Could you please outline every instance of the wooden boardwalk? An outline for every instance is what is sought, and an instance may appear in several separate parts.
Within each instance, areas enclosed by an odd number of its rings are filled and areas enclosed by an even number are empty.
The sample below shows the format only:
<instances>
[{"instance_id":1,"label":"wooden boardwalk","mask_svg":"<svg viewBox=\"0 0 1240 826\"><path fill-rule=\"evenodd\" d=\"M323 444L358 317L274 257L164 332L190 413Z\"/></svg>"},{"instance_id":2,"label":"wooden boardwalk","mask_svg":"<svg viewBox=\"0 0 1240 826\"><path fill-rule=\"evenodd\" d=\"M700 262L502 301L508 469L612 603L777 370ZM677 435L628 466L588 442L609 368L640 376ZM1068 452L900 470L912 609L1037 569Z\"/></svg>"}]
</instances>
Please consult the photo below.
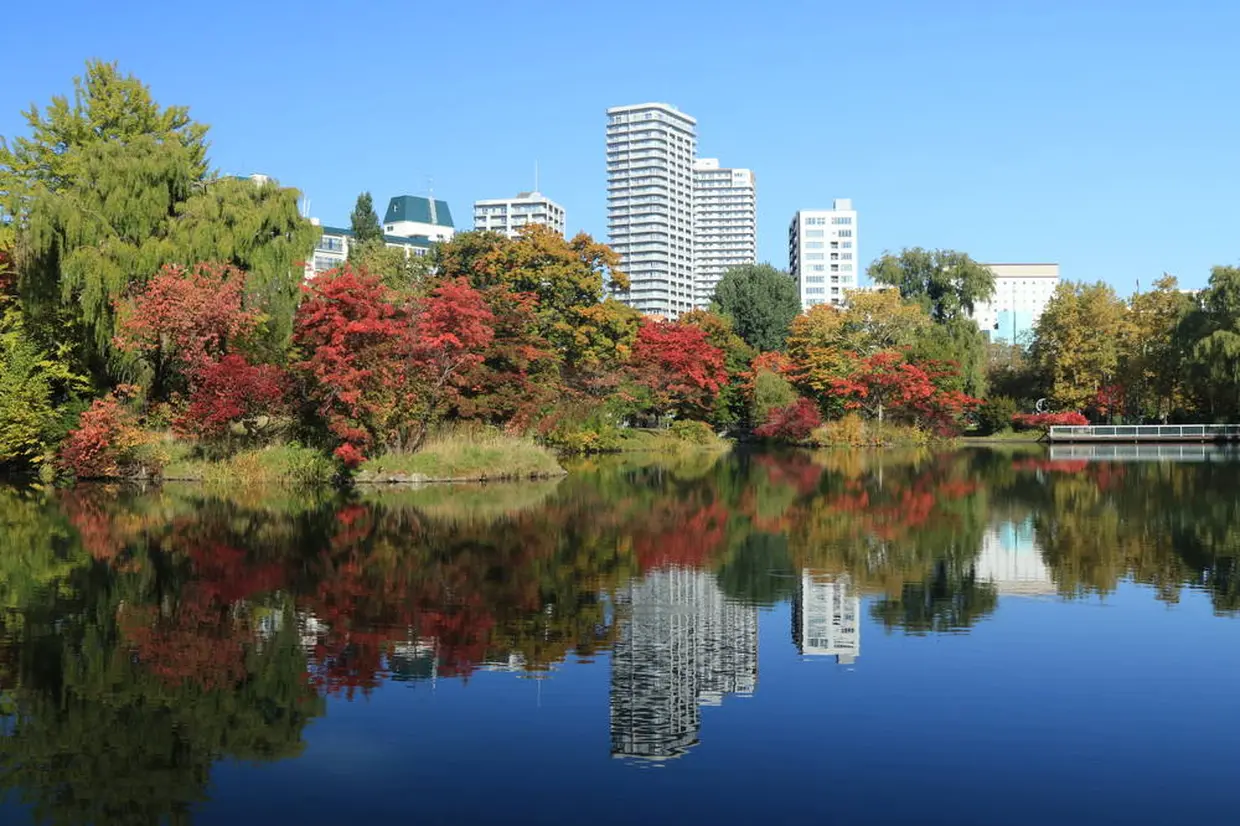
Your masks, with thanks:
<instances>
[{"instance_id":1,"label":"wooden boardwalk","mask_svg":"<svg viewBox=\"0 0 1240 826\"><path fill-rule=\"evenodd\" d=\"M1110 425L1080 426L1051 426L1046 437L1051 443L1097 443L1210 442L1217 443L1240 442L1240 424L1198 425Z\"/></svg>"}]
</instances>

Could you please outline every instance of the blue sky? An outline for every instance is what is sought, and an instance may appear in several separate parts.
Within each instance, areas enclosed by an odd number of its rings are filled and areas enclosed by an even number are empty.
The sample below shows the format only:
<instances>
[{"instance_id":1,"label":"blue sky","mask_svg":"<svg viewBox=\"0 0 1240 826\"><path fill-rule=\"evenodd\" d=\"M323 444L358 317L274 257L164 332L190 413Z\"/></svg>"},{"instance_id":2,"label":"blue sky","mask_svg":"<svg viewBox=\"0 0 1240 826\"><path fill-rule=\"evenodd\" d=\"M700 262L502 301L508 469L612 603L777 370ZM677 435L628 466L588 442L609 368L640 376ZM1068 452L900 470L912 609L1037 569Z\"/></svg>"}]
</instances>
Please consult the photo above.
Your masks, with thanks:
<instances>
[{"instance_id":1,"label":"blue sky","mask_svg":"<svg viewBox=\"0 0 1240 826\"><path fill-rule=\"evenodd\" d=\"M850 196L858 209L862 260L906 246L957 248L988 261L1059 261L1065 279L1109 281L1125 293L1169 270L1188 286L1203 285L1213 264L1240 264L1240 70L1234 51L1240 4L1216 0L1158 3L1141 0L1001 0L715 3L475 0L471 3L282 2L153 3L64 0L51 20L31 3L5 10L6 29L29 34L5 42L7 73L0 85L0 136L22 132L21 108L66 91L88 56L113 59L151 85L158 101L191 105L194 116L212 125L212 162L226 172L262 171L307 192L314 214L330 224L344 221L358 191L369 189L381 206L394 193L426 194L428 181L467 226L473 199L508 196L531 186L537 159L544 193L566 205L570 225L605 238L604 110L611 105L655 100L673 103L699 120L699 154L754 169L759 179L759 258L786 266L786 227L794 211Z\"/></svg>"}]
</instances>

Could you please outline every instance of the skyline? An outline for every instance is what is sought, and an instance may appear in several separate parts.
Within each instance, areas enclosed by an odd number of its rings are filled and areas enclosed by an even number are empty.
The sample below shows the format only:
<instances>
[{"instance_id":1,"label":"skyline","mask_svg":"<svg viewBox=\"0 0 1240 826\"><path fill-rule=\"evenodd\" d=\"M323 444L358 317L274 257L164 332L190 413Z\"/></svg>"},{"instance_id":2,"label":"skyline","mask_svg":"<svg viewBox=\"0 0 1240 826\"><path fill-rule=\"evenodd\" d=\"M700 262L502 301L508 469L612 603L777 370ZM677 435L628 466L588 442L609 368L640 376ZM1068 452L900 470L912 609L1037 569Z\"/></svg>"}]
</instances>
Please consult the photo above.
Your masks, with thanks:
<instances>
[{"instance_id":1,"label":"skyline","mask_svg":"<svg viewBox=\"0 0 1240 826\"><path fill-rule=\"evenodd\" d=\"M609 17L557 1L516 9L497 3L433 10L430 29L384 25L378 4L346 16L327 4L219 4L210 19L173 7L152 18L141 3L120 3L103 19L73 0L64 9L65 24L50 41L18 40L9 49L19 80L0 88L0 135L26 134L20 110L66 93L90 56L115 61L148 84L161 104L188 104L193 117L211 125L212 163L224 173L263 172L303 191L325 224L343 224L359 191L370 190L377 199L432 190L463 219L475 200L506 197L531 188L537 161L542 192L566 207L570 235L579 228L606 240L606 171L602 132L608 107L652 100L670 103L698 119L698 154L754 170L758 180L758 259L786 269L786 226L796 210L826 208L834 198L851 198L866 226L863 267L884 251L916 246L959 249L982 261L1058 261L1065 280L1106 280L1123 295L1169 271L1186 287L1203 287L1211 265L1239 263L1230 193L1240 176L1232 135L1240 118L1226 103L1233 78L1226 35L1240 24L1240 9L1202 2L1183 4L1172 18L1152 3L996 9L980 2L889 2L851 9L789 3L767 8L758 20L740 4L719 3L708 20L690 10L640 3ZM287 19L322 21L320 45L288 32ZM239 34L235 19L243 8L250 31L274 33L255 49ZM35 30L36 10L23 6L9 15L15 30ZM619 47L650 43L641 61ZM538 71L496 72L495 66L529 67ZM348 61L352 45L365 60ZM541 58L559 42L554 61Z\"/></svg>"}]
</instances>

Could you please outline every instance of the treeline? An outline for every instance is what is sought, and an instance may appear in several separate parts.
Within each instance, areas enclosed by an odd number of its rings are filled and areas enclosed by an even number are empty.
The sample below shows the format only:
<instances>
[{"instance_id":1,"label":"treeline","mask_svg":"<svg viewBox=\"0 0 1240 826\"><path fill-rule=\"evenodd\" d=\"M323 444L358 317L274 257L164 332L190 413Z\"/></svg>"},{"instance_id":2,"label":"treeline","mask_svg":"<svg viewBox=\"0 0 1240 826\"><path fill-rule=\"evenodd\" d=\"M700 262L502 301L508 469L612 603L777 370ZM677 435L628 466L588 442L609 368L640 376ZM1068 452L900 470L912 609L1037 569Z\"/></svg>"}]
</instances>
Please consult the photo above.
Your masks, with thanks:
<instances>
[{"instance_id":1,"label":"treeline","mask_svg":"<svg viewBox=\"0 0 1240 826\"><path fill-rule=\"evenodd\" d=\"M1164 276L1150 290L1122 299L1109 284L1061 283L1038 323L1028 347L998 355L992 378L994 394L1013 397L1026 407L1043 397L1056 409L1081 411L1095 421L1133 423L1234 422L1240 417L1240 267L1214 267L1207 288L1199 292L1182 290L1174 277Z\"/></svg>"},{"instance_id":2,"label":"treeline","mask_svg":"<svg viewBox=\"0 0 1240 826\"><path fill-rule=\"evenodd\" d=\"M741 267L724 277L715 307L673 321L642 317L609 295L628 284L613 251L582 233L567 240L541 226L528 227L516 240L488 233L463 232L422 259L385 246L369 196L361 197L351 220L357 237L348 266L305 279L305 267L319 230L297 212L298 192L263 178L231 178L209 169L206 130L184 107L160 107L143 84L107 63L91 62L70 98L25 113L30 133L0 147L0 464L41 466L85 477L159 471L173 434L202 457L217 458L275 441L294 441L325 450L352 468L377 455L412 453L445 421L475 422L537 437L546 444L569 451L615 449L626 425L673 425L678 435L702 442L720 431L744 431L788 441L854 441L865 438L857 416L896 426L952 433L983 390L977 331L964 319L975 283L941 290L908 257L890 263L909 301L883 294L857 296L847 313L819 307L801 316L792 279L768 266ZM855 413L841 431L828 432L821 422Z\"/></svg>"}]
</instances>

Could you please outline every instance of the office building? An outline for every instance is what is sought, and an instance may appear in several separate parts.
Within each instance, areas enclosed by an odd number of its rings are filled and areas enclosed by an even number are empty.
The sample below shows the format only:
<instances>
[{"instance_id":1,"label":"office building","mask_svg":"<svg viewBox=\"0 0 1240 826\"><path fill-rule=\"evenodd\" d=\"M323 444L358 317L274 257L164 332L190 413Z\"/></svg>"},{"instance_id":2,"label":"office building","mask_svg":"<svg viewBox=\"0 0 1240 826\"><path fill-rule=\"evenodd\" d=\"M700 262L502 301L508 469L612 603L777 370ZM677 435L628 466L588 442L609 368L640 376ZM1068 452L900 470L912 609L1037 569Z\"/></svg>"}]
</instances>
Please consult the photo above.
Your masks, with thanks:
<instances>
[{"instance_id":1,"label":"office building","mask_svg":"<svg viewBox=\"0 0 1240 826\"><path fill-rule=\"evenodd\" d=\"M456 234L450 210L446 202L425 197L404 195L393 197L389 202L383 222L384 232L389 235L400 237L426 237L432 242L449 240Z\"/></svg>"},{"instance_id":2,"label":"office building","mask_svg":"<svg viewBox=\"0 0 1240 826\"><path fill-rule=\"evenodd\" d=\"M515 198L482 200L476 201L474 205L474 229L498 232L510 237L516 237L520 228L528 224L544 224L562 235L566 234L566 213L562 206L537 191L519 193Z\"/></svg>"},{"instance_id":3,"label":"office building","mask_svg":"<svg viewBox=\"0 0 1240 826\"><path fill-rule=\"evenodd\" d=\"M693 242L695 307L708 308L716 286L728 268L756 262L756 179L752 170L720 167L718 159L698 159L693 166L694 189L693 198Z\"/></svg>"},{"instance_id":4,"label":"office building","mask_svg":"<svg viewBox=\"0 0 1240 826\"><path fill-rule=\"evenodd\" d=\"M803 570L799 589L793 602L792 631L794 644L803 656L833 656L839 664L852 664L859 655L860 633L859 617L860 611L860 597L852 587L849 577L845 574L837 576L817 575L808 570Z\"/></svg>"},{"instance_id":5,"label":"office building","mask_svg":"<svg viewBox=\"0 0 1240 826\"><path fill-rule=\"evenodd\" d=\"M801 210L796 213L789 228L789 272L797 282L803 311L820 304L844 305L846 291L857 287L859 262L857 227L857 214L850 199L835 199L830 210Z\"/></svg>"},{"instance_id":6,"label":"office building","mask_svg":"<svg viewBox=\"0 0 1240 826\"><path fill-rule=\"evenodd\" d=\"M973 317L981 330L994 340L1009 343L1022 343L1028 341L1041 315L1059 284L1059 265L1054 263L984 264L995 274L995 292L990 300L977 303L974 308Z\"/></svg>"},{"instance_id":7,"label":"office building","mask_svg":"<svg viewBox=\"0 0 1240 826\"><path fill-rule=\"evenodd\" d=\"M617 639L611 655L610 722L612 756L647 761L668 760L683 755L698 742L701 706L720 705L726 696L751 695L756 687L758 668L758 609L725 598L712 572L682 568L655 570L632 582L616 599L621 616Z\"/></svg>"},{"instance_id":8,"label":"office building","mask_svg":"<svg viewBox=\"0 0 1240 826\"><path fill-rule=\"evenodd\" d=\"M693 257L693 163L696 153L696 120L665 103L650 103L614 107L607 110L606 149L608 180L608 242L621 259L621 268L630 278L630 289L617 296L640 312L674 318L692 309L695 303Z\"/></svg>"}]
</instances>

